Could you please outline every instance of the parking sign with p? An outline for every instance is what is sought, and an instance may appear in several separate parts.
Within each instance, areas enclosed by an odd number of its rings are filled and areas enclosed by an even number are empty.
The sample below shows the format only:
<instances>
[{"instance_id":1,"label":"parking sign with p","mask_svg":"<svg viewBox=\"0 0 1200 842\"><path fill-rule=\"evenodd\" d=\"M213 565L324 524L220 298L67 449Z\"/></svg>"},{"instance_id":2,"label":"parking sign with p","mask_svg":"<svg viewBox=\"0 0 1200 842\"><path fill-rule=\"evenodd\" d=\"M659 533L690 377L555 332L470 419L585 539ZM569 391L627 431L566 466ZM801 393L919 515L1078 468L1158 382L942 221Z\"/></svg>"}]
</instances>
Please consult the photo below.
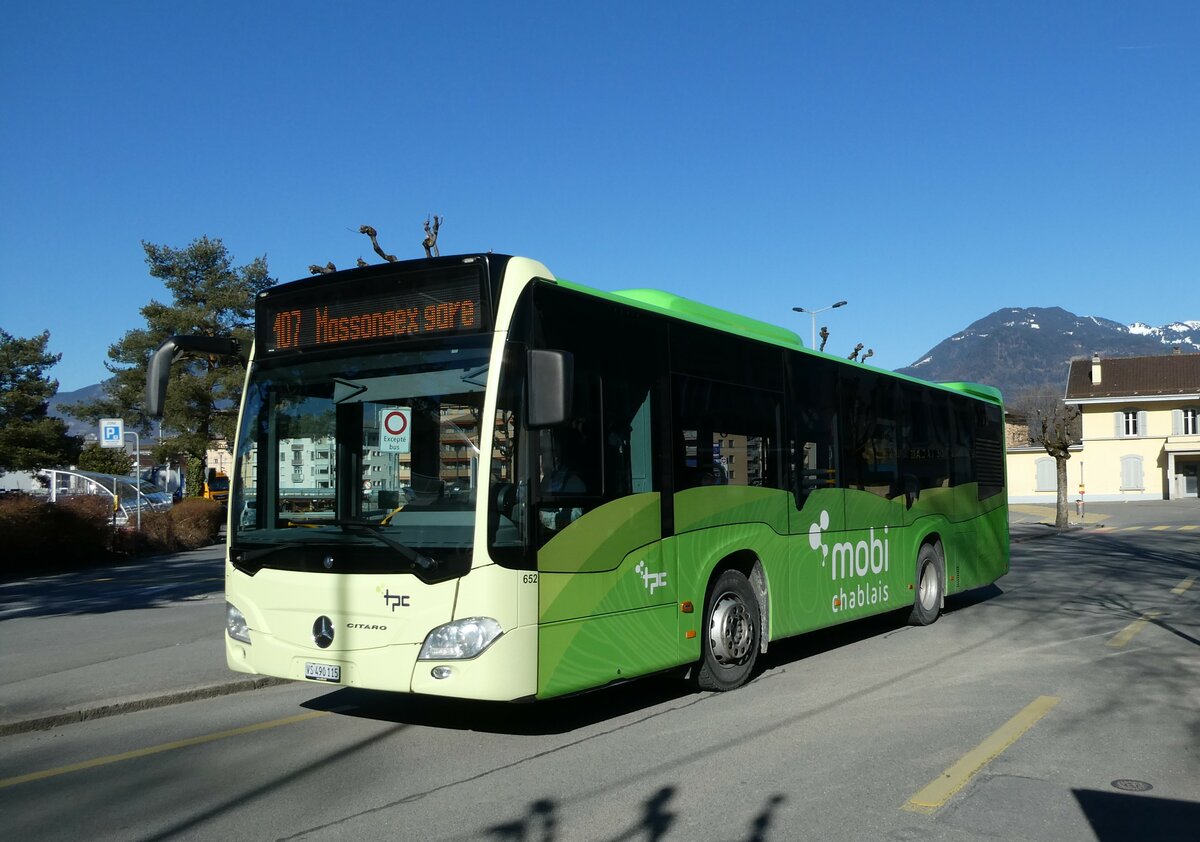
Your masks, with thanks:
<instances>
[{"instance_id":1,"label":"parking sign with p","mask_svg":"<svg viewBox=\"0 0 1200 842\"><path fill-rule=\"evenodd\" d=\"M108 419L100 419L100 446L106 448L124 448L124 442L123 419L119 418L114 419L110 418Z\"/></svg>"}]
</instances>

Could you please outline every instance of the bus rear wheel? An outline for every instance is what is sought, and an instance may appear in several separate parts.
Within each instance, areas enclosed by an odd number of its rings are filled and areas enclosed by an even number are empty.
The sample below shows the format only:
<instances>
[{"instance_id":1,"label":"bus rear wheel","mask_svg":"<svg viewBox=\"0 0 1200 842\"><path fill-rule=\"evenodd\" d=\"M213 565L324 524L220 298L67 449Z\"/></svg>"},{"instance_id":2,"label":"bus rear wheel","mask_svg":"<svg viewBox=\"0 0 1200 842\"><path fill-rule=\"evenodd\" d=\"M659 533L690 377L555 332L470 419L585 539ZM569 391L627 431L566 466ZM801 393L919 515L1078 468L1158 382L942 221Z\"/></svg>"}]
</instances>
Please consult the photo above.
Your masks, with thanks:
<instances>
[{"instance_id":1,"label":"bus rear wheel","mask_svg":"<svg viewBox=\"0 0 1200 842\"><path fill-rule=\"evenodd\" d=\"M932 544L924 544L919 551L917 561L917 579L915 600L909 622L914 625L929 625L937 619L940 613L943 596L942 579L939 568L937 552Z\"/></svg>"},{"instance_id":2,"label":"bus rear wheel","mask_svg":"<svg viewBox=\"0 0 1200 842\"><path fill-rule=\"evenodd\" d=\"M705 690L726 691L742 686L749 678L757 658L759 647L759 613L758 602L746 577L736 570L726 570L718 577L711 590L705 608L701 663L697 676L698 687Z\"/></svg>"}]
</instances>

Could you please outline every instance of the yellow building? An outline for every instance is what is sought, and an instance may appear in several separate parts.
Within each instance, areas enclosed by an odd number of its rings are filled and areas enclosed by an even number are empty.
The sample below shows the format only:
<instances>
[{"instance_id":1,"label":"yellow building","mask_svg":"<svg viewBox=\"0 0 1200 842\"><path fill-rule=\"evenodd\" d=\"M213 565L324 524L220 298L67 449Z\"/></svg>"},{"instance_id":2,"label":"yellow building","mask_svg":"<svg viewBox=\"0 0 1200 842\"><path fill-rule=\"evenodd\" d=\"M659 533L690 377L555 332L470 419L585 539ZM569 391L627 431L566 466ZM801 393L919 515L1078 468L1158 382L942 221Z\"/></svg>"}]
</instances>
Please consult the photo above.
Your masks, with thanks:
<instances>
[{"instance_id":1,"label":"yellow building","mask_svg":"<svg viewBox=\"0 0 1200 842\"><path fill-rule=\"evenodd\" d=\"M1072 449L1068 467L1068 490L1071 500L1076 500L1082 487L1086 501L1156 500L1200 497L1200 354L1177 354L1171 355L1101 359L1099 355L1071 362L1064 401L1081 409L1081 445ZM1010 446L1008 462L1009 501L1014 502L1053 502L1056 493L1055 462L1041 447Z\"/></svg>"}]
</instances>

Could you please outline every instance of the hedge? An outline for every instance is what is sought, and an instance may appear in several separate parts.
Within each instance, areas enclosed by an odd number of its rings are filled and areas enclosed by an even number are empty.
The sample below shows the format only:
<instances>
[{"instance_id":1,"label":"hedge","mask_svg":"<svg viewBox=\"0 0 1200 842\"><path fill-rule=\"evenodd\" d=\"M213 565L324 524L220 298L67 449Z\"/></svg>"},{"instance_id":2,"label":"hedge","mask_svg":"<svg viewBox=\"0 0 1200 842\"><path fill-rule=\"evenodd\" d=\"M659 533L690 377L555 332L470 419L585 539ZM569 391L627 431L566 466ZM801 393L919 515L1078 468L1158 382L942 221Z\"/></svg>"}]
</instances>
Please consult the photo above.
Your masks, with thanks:
<instances>
[{"instance_id":1,"label":"hedge","mask_svg":"<svg viewBox=\"0 0 1200 842\"><path fill-rule=\"evenodd\" d=\"M5 551L0 567L0 575L11 577L100 564L129 556L175 552L203 547L216 542L223 516L221 503L199 498L185 499L166 512L142 511L140 534L133 522L114 531L111 525L111 499L105 495L87 495L68 497L52 503L30 496L9 494L0 496L0 535Z\"/></svg>"}]
</instances>

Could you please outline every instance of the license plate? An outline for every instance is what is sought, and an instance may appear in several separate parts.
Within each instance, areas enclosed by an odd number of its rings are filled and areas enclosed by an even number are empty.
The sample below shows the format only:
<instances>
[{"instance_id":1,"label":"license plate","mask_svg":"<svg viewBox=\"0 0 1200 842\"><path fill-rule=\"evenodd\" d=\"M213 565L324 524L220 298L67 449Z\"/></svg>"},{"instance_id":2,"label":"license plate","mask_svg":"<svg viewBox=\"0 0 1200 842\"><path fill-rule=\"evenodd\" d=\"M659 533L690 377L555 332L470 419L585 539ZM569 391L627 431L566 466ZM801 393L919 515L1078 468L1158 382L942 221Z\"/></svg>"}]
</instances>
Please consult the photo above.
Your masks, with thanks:
<instances>
[{"instance_id":1,"label":"license plate","mask_svg":"<svg viewBox=\"0 0 1200 842\"><path fill-rule=\"evenodd\" d=\"M305 662L305 677L309 679L331 682L340 682L340 665L335 665L309 662Z\"/></svg>"}]
</instances>

